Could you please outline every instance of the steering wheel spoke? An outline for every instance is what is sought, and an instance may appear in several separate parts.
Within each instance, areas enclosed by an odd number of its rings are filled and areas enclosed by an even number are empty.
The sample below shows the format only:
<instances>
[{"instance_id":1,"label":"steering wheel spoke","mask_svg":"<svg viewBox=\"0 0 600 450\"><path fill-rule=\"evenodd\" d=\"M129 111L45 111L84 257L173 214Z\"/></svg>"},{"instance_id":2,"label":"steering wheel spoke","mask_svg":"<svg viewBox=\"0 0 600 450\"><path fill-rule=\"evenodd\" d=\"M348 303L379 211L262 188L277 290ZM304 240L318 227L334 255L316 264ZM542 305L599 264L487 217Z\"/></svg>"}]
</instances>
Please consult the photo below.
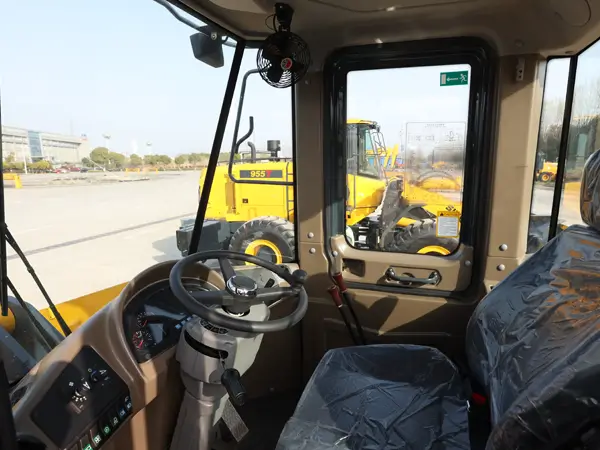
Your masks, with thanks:
<instances>
[{"instance_id":1,"label":"steering wheel spoke","mask_svg":"<svg viewBox=\"0 0 600 450\"><path fill-rule=\"evenodd\" d=\"M225 281L226 282L232 278L235 277L236 273L231 262L229 258L218 258L218 262L221 270L222 275Z\"/></svg>"},{"instance_id":2,"label":"steering wheel spoke","mask_svg":"<svg viewBox=\"0 0 600 450\"><path fill-rule=\"evenodd\" d=\"M297 296L298 294L298 290L293 288L287 287L275 287L271 288L261 288L257 290L256 297L252 300L252 304L257 304L264 303L268 306L273 303L279 300L282 300L288 297Z\"/></svg>"},{"instance_id":3,"label":"steering wheel spoke","mask_svg":"<svg viewBox=\"0 0 600 450\"><path fill-rule=\"evenodd\" d=\"M199 302L203 305L208 307L217 305L218 306L228 306L233 304L234 298L228 292L224 291L216 291L213 290L209 291L188 291L192 298Z\"/></svg>"}]
</instances>

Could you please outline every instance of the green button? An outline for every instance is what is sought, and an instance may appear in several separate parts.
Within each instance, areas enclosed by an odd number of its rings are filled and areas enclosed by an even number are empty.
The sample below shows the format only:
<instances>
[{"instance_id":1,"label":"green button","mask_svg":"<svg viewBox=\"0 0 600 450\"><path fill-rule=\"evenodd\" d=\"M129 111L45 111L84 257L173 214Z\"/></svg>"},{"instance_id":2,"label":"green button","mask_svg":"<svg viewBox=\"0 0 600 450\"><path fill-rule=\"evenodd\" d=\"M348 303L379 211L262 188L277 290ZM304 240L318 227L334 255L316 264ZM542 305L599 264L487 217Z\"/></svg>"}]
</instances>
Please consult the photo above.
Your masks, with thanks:
<instances>
[{"instance_id":1,"label":"green button","mask_svg":"<svg viewBox=\"0 0 600 450\"><path fill-rule=\"evenodd\" d=\"M107 426L104 426L102 430L105 436L109 435L111 431L111 430L110 426L106 425Z\"/></svg>"},{"instance_id":2,"label":"green button","mask_svg":"<svg viewBox=\"0 0 600 450\"><path fill-rule=\"evenodd\" d=\"M93 448L91 444L89 444L85 446L83 450L93 450Z\"/></svg>"},{"instance_id":3,"label":"green button","mask_svg":"<svg viewBox=\"0 0 600 450\"><path fill-rule=\"evenodd\" d=\"M100 434L96 434L98 435L94 435L92 438L93 443L97 445L102 441L102 436L101 438Z\"/></svg>"}]
</instances>

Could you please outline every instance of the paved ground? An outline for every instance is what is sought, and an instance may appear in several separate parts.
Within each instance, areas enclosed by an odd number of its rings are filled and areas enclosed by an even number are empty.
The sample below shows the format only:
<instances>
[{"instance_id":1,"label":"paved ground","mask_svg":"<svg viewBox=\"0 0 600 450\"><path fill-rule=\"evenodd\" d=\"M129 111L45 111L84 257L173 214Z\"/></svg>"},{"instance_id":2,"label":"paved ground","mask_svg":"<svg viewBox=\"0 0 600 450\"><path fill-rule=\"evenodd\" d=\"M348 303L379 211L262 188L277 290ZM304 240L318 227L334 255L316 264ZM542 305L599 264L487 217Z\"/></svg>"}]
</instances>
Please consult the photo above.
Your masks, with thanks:
<instances>
[{"instance_id":1,"label":"paved ground","mask_svg":"<svg viewBox=\"0 0 600 450\"><path fill-rule=\"evenodd\" d=\"M138 174L34 175L24 176L24 189L5 189L8 226L37 272L53 300L57 303L126 281L144 269L157 262L179 258L180 254L176 247L175 235L180 219L195 214L199 172L174 173ZM25 299L40 308L45 307L44 299L14 252L9 249L8 256L9 276ZM550 214L553 190L539 186L534 193L534 213ZM579 222L578 195L566 194L561 217L571 223ZM138 180L129 183L122 180Z\"/></svg>"},{"instance_id":2,"label":"paved ground","mask_svg":"<svg viewBox=\"0 0 600 450\"><path fill-rule=\"evenodd\" d=\"M170 172L166 173L162 172L146 172L142 173L130 172L93 172L81 173L73 172L62 174L22 174L21 179L25 187L42 186L69 185L77 184L82 185L104 183L111 183L117 181L130 181L154 179L164 177L174 173ZM8 187L13 183L7 182Z\"/></svg>"},{"instance_id":3,"label":"paved ground","mask_svg":"<svg viewBox=\"0 0 600 450\"><path fill-rule=\"evenodd\" d=\"M195 214L199 172L161 173L159 174L126 174L130 177L150 178L146 181L101 183L85 183L80 185L44 186L40 180L51 178L69 178L71 175L36 175L24 176L24 189L5 189L7 223L12 233L40 277L52 299L57 303L126 281L142 270L154 263L180 257L175 242L175 232L181 218ZM45 307L45 302L15 252L8 251L8 270L9 276L23 297L38 307Z\"/></svg>"},{"instance_id":4,"label":"paved ground","mask_svg":"<svg viewBox=\"0 0 600 450\"><path fill-rule=\"evenodd\" d=\"M579 208L579 192L564 192L560 212L559 219L569 225L582 223ZM534 192L532 212L539 215L551 215L553 196L554 194L553 187L548 187L538 184Z\"/></svg>"}]
</instances>

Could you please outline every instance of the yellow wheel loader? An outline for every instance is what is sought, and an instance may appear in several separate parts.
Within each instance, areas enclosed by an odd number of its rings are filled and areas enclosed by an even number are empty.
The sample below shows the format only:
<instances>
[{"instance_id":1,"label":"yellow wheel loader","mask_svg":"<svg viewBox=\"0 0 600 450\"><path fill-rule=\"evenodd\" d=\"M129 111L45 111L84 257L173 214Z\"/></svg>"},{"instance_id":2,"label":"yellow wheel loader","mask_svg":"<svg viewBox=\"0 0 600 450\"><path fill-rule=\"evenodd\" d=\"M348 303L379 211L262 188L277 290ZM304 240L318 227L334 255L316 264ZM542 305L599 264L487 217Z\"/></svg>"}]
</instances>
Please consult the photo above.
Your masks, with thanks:
<instances>
[{"instance_id":1,"label":"yellow wheel loader","mask_svg":"<svg viewBox=\"0 0 600 450\"><path fill-rule=\"evenodd\" d=\"M544 155L541 154L536 157L535 175L535 179L544 183L551 182L555 181L557 173L558 167L558 163L554 162L549 162L545 159Z\"/></svg>"},{"instance_id":2,"label":"yellow wheel loader","mask_svg":"<svg viewBox=\"0 0 600 450\"><path fill-rule=\"evenodd\" d=\"M536 172L536 180L543 182L550 182L555 180L557 172L557 163L555 163L544 161L541 168Z\"/></svg>"},{"instance_id":3,"label":"yellow wheel loader","mask_svg":"<svg viewBox=\"0 0 600 450\"><path fill-rule=\"evenodd\" d=\"M240 152L240 147L254 132L254 118L250 117L250 130L236 142L247 77L259 71L251 70L245 74L241 91L233 146L228 163L217 167L207 210L199 250L227 249L259 256L275 263L289 262L295 259L293 162L281 156L280 140L267 140L266 152L258 152L253 142L247 142L250 151ZM449 254L458 247L458 238L437 237L436 218L440 211L461 211L460 201L453 201L435 192L430 192L400 176L387 180L378 155L397 153L397 147L387 150L378 123L369 120L349 119L347 123L347 189L346 208L347 240L355 247L408 253ZM176 234L178 248L184 257L188 253L194 219L184 219ZM200 178L199 196L204 183L204 172Z\"/></svg>"}]
</instances>

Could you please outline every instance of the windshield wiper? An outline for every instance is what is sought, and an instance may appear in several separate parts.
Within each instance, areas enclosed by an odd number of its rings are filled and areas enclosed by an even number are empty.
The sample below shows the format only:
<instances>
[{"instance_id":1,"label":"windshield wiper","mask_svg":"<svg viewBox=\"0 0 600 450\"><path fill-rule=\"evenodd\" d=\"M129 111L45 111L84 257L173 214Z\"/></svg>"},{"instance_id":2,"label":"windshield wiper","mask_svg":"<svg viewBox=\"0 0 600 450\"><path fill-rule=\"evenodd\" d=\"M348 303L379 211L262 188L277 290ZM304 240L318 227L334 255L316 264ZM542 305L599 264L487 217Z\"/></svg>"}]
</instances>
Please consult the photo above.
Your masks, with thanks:
<instances>
[{"instance_id":1,"label":"windshield wiper","mask_svg":"<svg viewBox=\"0 0 600 450\"><path fill-rule=\"evenodd\" d=\"M47 303L50 309L55 316L58 323L65 337L71 334L71 330L51 299L38 276L9 230L6 223L3 221L2 226L4 230L3 237L5 241L5 246L7 242L19 257L32 277ZM17 295L15 291L11 286L11 290L17 298ZM7 282L10 282L6 276ZM4 255L4 260L7 260Z\"/></svg>"},{"instance_id":2,"label":"windshield wiper","mask_svg":"<svg viewBox=\"0 0 600 450\"><path fill-rule=\"evenodd\" d=\"M40 333L44 346L50 350L54 347L49 343L54 341L49 338L48 334L42 325L33 314L10 280L7 273L7 243L10 245L20 258L44 297L50 309L55 316L65 336L69 335L71 331L64 319L50 298L36 273L7 227L5 216L5 206L4 185L2 184L0 191L0 313L4 316L8 316L9 305L8 296L8 288L10 288L15 297L30 319ZM0 174L3 174L3 152L2 143L0 139ZM2 122L1 109L1 101L0 104L0 131Z\"/></svg>"}]
</instances>

